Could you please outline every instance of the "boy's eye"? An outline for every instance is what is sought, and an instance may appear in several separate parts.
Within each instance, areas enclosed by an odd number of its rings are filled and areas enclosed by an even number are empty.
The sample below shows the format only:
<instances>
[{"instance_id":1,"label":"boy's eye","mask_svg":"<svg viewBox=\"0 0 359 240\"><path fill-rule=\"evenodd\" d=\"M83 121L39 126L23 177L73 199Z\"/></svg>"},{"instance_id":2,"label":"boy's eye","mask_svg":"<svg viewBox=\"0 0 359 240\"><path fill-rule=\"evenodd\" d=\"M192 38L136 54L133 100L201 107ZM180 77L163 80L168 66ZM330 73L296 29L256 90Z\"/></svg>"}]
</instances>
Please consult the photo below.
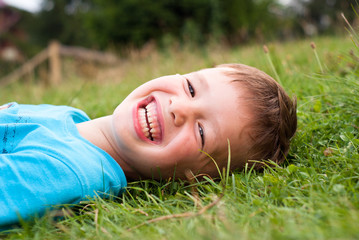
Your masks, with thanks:
<instances>
[{"instance_id":1,"label":"boy's eye","mask_svg":"<svg viewBox=\"0 0 359 240\"><path fill-rule=\"evenodd\" d=\"M195 95L195 93L194 89L189 81L187 79L188 88L191 95L193 98Z\"/></svg>"},{"instance_id":2,"label":"boy's eye","mask_svg":"<svg viewBox=\"0 0 359 240\"><path fill-rule=\"evenodd\" d=\"M199 124L198 125L199 133L201 138L202 144L202 149L203 149L205 141L204 135L204 131L202 126Z\"/></svg>"}]
</instances>

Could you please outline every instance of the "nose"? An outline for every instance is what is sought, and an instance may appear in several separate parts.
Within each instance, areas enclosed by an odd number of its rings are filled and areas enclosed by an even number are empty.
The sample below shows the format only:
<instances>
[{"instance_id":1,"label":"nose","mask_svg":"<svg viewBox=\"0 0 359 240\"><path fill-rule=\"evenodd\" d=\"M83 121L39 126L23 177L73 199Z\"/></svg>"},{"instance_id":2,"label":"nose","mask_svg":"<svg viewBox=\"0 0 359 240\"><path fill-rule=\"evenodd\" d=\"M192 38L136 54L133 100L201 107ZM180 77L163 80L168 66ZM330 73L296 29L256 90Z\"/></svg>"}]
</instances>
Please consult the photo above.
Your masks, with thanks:
<instances>
[{"instance_id":1,"label":"nose","mask_svg":"<svg viewBox=\"0 0 359 240\"><path fill-rule=\"evenodd\" d=\"M177 97L172 97L170 98L169 111L174 121L174 125L178 127L179 126L183 125L186 121L193 119L197 116L199 111L198 107L196 107L194 102L192 101Z\"/></svg>"}]
</instances>

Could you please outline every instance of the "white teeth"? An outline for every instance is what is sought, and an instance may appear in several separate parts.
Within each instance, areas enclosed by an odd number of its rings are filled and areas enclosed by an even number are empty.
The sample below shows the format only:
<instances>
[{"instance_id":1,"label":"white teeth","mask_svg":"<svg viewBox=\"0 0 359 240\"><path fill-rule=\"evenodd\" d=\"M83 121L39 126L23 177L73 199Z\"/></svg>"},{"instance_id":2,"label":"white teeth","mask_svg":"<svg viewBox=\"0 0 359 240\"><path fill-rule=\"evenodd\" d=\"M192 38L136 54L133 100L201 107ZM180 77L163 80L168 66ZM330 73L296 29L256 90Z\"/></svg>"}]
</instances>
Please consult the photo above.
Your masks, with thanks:
<instances>
[{"instance_id":1,"label":"white teeth","mask_svg":"<svg viewBox=\"0 0 359 240\"><path fill-rule=\"evenodd\" d=\"M150 137L148 136L150 135L148 130L150 130L148 128L144 128L143 131L143 132L146 137Z\"/></svg>"},{"instance_id":2,"label":"white teeth","mask_svg":"<svg viewBox=\"0 0 359 240\"><path fill-rule=\"evenodd\" d=\"M147 128L146 115L145 117L146 113L145 109L141 108L139 110L139 120L143 133L145 130L143 129Z\"/></svg>"},{"instance_id":3,"label":"white teeth","mask_svg":"<svg viewBox=\"0 0 359 240\"><path fill-rule=\"evenodd\" d=\"M158 127L158 123L156 122L150 122L149 126L151 127L149 128L157 128Z\"/></svg>"},{"instance_id":4,"label":"white teeth","mask_svg":"<svg viewBox=\"0 0 359 240\"><path fill-rule=\"evenodd\" d=\"M140 117L140 121L141 125L146 124L146 121L145 117Z\"/></svg>"},{"instance_id":5,"label":"white teeth","mask_svg":"<svg viewBox=\"0 0 359 240\"><path fill-rule=\"evenodd\" d=\"M154 102L150 102L152 103L149 103L146 107L147 110L155 108L155 104L156 105Z\"/></svg>"},{"instance_id":6,"label":"white teeth","mask_svg":"<svg viewBox=\"0 0 359 240\"><path fill-rule=\"evenodd\" d=\"M147 106L143 107L138 110L139 121L142 131L146 138L147 138L153 141L158 141L161 136L161 131L157 116L157 107L155 102L150 102Z\"/></svg>"},{"instance_id":7,"label":"white teeth","mask_svg":"<svg viewBox=\"0 0 359 240\"><path fill-rule=\"evenodd\" d=\"M139 110L139 115L141 122L142 120L146 121L146 118L145 113L146 113L145 109L141 108Z\"/></svg>"}]
</instances>

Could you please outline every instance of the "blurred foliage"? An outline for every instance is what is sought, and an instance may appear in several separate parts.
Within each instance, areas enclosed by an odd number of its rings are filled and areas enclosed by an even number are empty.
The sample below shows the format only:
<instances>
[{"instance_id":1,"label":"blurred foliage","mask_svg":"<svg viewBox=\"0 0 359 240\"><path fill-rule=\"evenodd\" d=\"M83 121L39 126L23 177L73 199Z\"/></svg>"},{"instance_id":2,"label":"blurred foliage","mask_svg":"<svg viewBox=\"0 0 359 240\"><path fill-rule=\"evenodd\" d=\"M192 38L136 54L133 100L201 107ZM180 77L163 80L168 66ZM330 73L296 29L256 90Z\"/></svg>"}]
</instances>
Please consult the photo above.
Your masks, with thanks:
<instances>
[{"instance_id":1,"label":"blurred foliage","mask_svg":"<svg viewBox=\"0 0 359 240\"><path fill-rule=\"evenodd\" d=\"M355 9L358 8L358 0L301 0L295 1L293 0L291 5L289 7L287 13L292 16L293 30L302 35L311 36L321 34L333 34L339 31L345 30L345 26L344 21L341 15L343 13L346 17L352 23L355 21L356 15Z\"/></svg>"},{"instance_id":2,"label":"blurred foliage","mask_svg":"<svg viewBox=\"0 0 359 240\"><path fill-rule=\"evenodd\" d=\"M99 0L44 0L42 9L34 18L28 26L28 30L33 37L34 42L44 46L50 39L57 39L65 44L80 45L99 48L118 47L130 46L139 47L151 40L161 43L186 42L194 42L198 44L202 44L214 38L224 40L231 43L236 43L246 41L258 36L268 35L269 32L275 32L280 29L279 19L271 9L280 9L281 7L276 0L257 0L253 1L239 0L184 0L180 1L170 0L160 0L156 1L146 0L109 0L105 1Z\"/></svg>"},{"instance_id":3,"label":"blurred foliage","mask_svg":"<svg viewBox=\"0 0 359 240\"><path fill-rule=\"evenodd\" d=\"M125 49L129 47L138 48L149 42L154 42L164 47L179 43L194 44L199 46L212 41L216 41L222 44L232 45L239 44L253 40L262 43L275 39L286 39L307 36L312 36L323 33L336 33L338 28L343 30L345 25L340 15L342 11L352 23L355 18L355 13L352 8L358 6L355 0L303 0L293 1L288 5L282 5L276 0L177 0L105 0L44 0L41 11L33 15L29 14L24 15L21 24L30 36L21 48L26 56L31 56L53 39L57 39L64 44L81 46L100 49Z\"/></svg>"}]
</instances>

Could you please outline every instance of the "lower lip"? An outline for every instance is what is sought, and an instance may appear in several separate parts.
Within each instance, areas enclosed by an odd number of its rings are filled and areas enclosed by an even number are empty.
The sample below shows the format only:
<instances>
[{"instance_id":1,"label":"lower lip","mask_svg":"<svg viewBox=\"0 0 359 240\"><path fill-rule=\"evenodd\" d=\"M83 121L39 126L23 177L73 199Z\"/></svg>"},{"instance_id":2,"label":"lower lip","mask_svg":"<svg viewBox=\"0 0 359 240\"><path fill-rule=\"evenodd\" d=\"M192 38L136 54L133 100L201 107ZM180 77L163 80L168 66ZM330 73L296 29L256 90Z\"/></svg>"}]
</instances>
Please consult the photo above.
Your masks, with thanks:
<instances>
[{"instance_id":1,"label":"lower lip","mask_svg":"<svg viewBox=\"0 0 359 240\"><path fill-rule=\"evenodd\" d=\"M138 103L133 109L133 115L134 125L135 131L138 137L142 140L149 143L156 144L160 144L163 138L163 133L164 129L162 123L163 123L162 118L161 109L158 102L153 96L150 96L146 98ZM156 105L158 116L158 120L160 125L161 131L161 136L160 141L152 141L146 137L142 131L142 129L139 120L138 112L139 108L146 106L153 101L157 104Z\"/></svg>"}]
</instances>

